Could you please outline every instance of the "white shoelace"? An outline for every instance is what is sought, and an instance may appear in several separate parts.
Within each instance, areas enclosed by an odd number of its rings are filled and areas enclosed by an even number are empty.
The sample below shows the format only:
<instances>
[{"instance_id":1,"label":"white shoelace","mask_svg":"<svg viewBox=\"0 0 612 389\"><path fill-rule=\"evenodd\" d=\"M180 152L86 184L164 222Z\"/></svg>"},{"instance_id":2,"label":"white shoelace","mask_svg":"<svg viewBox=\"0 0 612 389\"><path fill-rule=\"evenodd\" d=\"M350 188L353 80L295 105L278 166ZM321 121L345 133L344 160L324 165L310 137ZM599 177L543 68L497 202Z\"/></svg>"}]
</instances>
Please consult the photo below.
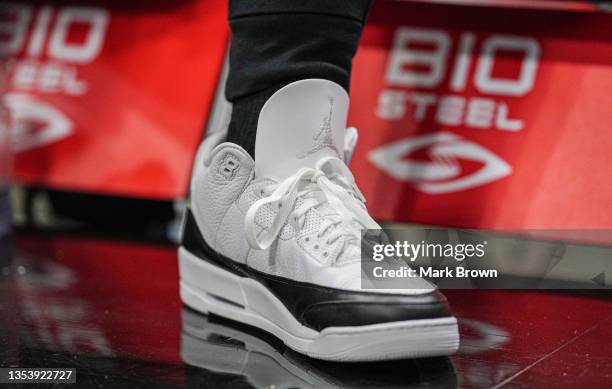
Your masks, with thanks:
<instances>
[{"instance_id":1,"label":"white shoelace","mask_svg":"<svg viewBox=\"0 0 612 389\"><path fill-rule=\"evenodd\" d=\"M273 243L288 220L299 230L304 226L306 213L312 208L316 208L325 203L329 203L332 212L325 214L318 233L318 237L322 237L328 231L326 243L331 244L343 236L347 238L344 242L351 239L360 239L362 230L356 226L355 221L360 226L366 229L380 229L379 225L370 217L364 205L365 199L357 187L351 172L343 162L337 158L329 157L319 161L315 168L302 168L294 175L288 178L278 185L275 184L265 188L262 193L273 191L269 195L255 202L248 210L245 219L245 229L247 241L251 247L258 249L266 249ZM276 206L278 210L270 227L257 235L255 219L259 210L266 205ZM297 198L303 198L302 203L294 208Z\"/></svg>"}]
</instances>

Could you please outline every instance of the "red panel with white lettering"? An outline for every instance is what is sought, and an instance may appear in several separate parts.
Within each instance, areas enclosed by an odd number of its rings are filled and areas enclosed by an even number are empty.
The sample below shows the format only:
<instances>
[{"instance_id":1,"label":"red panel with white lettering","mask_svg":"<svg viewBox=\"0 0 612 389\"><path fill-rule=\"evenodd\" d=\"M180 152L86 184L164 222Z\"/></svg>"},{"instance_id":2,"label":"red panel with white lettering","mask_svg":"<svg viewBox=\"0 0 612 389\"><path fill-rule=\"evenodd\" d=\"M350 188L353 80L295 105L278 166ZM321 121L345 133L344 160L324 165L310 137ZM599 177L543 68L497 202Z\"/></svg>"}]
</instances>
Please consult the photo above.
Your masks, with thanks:
<instances>
[{"instance_id":1,"label":"red panel with white lettering","mask_svg":"<svg viewBox=\"0 0 612 389\"><path fill-rule=\"evenodd\" d=\"M351 165L375 218L454 226L504 229L515 228L606 228L612 227L612 108L612 18L611 14L468 7L402 2L378 2L373 9L354 66L349 124L360 127L360 142Z\"/></svg>"},{"instance_id":2,"label":"red panel with white lettering","mask_svg":"<svg viewBox=\"0 0 612 389\"><path fill-rule=\"evenodd\" d=\"M225 1L178 1L94 2L0 3L0 17L3 21L0 39L0 52L11 56L7 77L9 92L4 98L18 124L14 140L16 151L15 175L18 181L64 189L108 194L170 199L185 196L193 155L201 137L223 63L228 34Z\"/></svg>"}]
</instances>

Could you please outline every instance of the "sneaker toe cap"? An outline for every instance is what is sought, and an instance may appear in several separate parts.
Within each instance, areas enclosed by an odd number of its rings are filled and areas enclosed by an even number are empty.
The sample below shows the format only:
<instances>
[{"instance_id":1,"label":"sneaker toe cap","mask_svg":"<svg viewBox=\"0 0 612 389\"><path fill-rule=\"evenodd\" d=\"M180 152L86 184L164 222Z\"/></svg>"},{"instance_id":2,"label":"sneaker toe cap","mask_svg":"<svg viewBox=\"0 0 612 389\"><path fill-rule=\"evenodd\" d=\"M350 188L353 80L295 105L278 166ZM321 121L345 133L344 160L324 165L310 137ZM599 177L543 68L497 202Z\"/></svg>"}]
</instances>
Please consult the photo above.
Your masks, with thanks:
<instances>
[{"instance_id":1,"label":"sneaker toe cap","mask_svg":"<svg viewBox=\"0 0 612 389\"><path fill-rule=\"evenodd\" d=\"M303 320L306 325L319 331L328 327L358 326L423 319L431 319L452 316L447 302L444 296L438 291L434 291L425 294L413 295L383 294L379 293L365 293L358 299L337 300L312 304L303 311Z\"/></svg>"}]
</instances>

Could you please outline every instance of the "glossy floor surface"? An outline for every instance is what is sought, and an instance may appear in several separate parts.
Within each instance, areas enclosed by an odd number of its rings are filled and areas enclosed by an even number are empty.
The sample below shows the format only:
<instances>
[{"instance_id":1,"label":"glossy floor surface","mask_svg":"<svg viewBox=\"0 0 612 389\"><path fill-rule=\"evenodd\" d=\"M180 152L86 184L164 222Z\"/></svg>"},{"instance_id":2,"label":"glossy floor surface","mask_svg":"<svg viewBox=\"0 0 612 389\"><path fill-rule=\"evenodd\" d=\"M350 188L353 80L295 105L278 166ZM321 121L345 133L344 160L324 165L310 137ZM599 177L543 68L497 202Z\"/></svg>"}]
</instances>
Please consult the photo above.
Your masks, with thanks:
<instances>
[{"instance_id":1,"label":"glossy floor surface","mask_svg":"<svg viewBox=\"0 0 612 389\"><path fill-rule=\"evenodd\" d=\"M78 236L19 233L12 255L5 256L0 266L0 362L2 367L76 367L78 387L180 388L205 387L319 388L334 387L412 387L427 388L450 387L527 387L612 388L612 299L601 296L521 291L446 291L447 296L461 323L462 342L460 352L452 357L372 363L332 363L313 360L288 350L276 340L253 329L216 318L204 316L182 307L178 297L176 251L172 246Z\"/></svg>"}]
</instances>

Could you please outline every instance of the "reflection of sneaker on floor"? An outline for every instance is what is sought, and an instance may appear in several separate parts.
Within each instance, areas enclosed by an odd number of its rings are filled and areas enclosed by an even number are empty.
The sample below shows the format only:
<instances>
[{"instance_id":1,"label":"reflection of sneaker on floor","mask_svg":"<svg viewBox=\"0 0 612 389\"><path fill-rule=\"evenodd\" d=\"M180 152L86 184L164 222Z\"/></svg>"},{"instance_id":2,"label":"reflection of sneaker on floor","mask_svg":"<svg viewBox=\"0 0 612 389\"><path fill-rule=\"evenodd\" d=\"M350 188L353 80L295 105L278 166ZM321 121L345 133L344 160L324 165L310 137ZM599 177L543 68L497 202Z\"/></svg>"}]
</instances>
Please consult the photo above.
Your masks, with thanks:
<instances>
[{"instance_id":1,"label":"reflection of sneaker on floor","mask_svg":"<svg viewBox=\"0 0 612 389\"><path fill-rule=\"evenodd\" d=\"M454 352L458 346L457 322L448 309L445 299L432 285L421 279L408 279L407 289L387 290L361 290L360 242L361 230L380 228L368 214L352 175L342 160L345 156L345 128L349 97L339 85L325 80L304 80L285 86L269 99L260 113L255 151L256 162L237 144L219 142L218 136L207 139L198 152L191 187L191 205L187 215L182 245L179 254L182 301L200 312L209 312L260 328L274 335L295 350L320 359L354 361L445 355ZM347 132L350 139L355 133Z\"/></svg>"},{"instance_id":2,"label":"reflection of sneaker on floor","mask_svg":"<svg viewBox=\"0 0 612 389\"><path fill-rule=\"evenodd\" d=\"M181 355L185 363L207 370L188 371L188 381L193 382L201 381L206 386L215 386L214 383L222 379L225 383L232 382L232 386L243 386L244 381L257 388L324 388L339 387L344 388L455 387L457 383L455 374L450 360L444 357L422 359L348 364L316 360L300 355L285 347L273 337L251 327L199 314L187 308L182 309Z\"/></svg>"}]
</instances>

